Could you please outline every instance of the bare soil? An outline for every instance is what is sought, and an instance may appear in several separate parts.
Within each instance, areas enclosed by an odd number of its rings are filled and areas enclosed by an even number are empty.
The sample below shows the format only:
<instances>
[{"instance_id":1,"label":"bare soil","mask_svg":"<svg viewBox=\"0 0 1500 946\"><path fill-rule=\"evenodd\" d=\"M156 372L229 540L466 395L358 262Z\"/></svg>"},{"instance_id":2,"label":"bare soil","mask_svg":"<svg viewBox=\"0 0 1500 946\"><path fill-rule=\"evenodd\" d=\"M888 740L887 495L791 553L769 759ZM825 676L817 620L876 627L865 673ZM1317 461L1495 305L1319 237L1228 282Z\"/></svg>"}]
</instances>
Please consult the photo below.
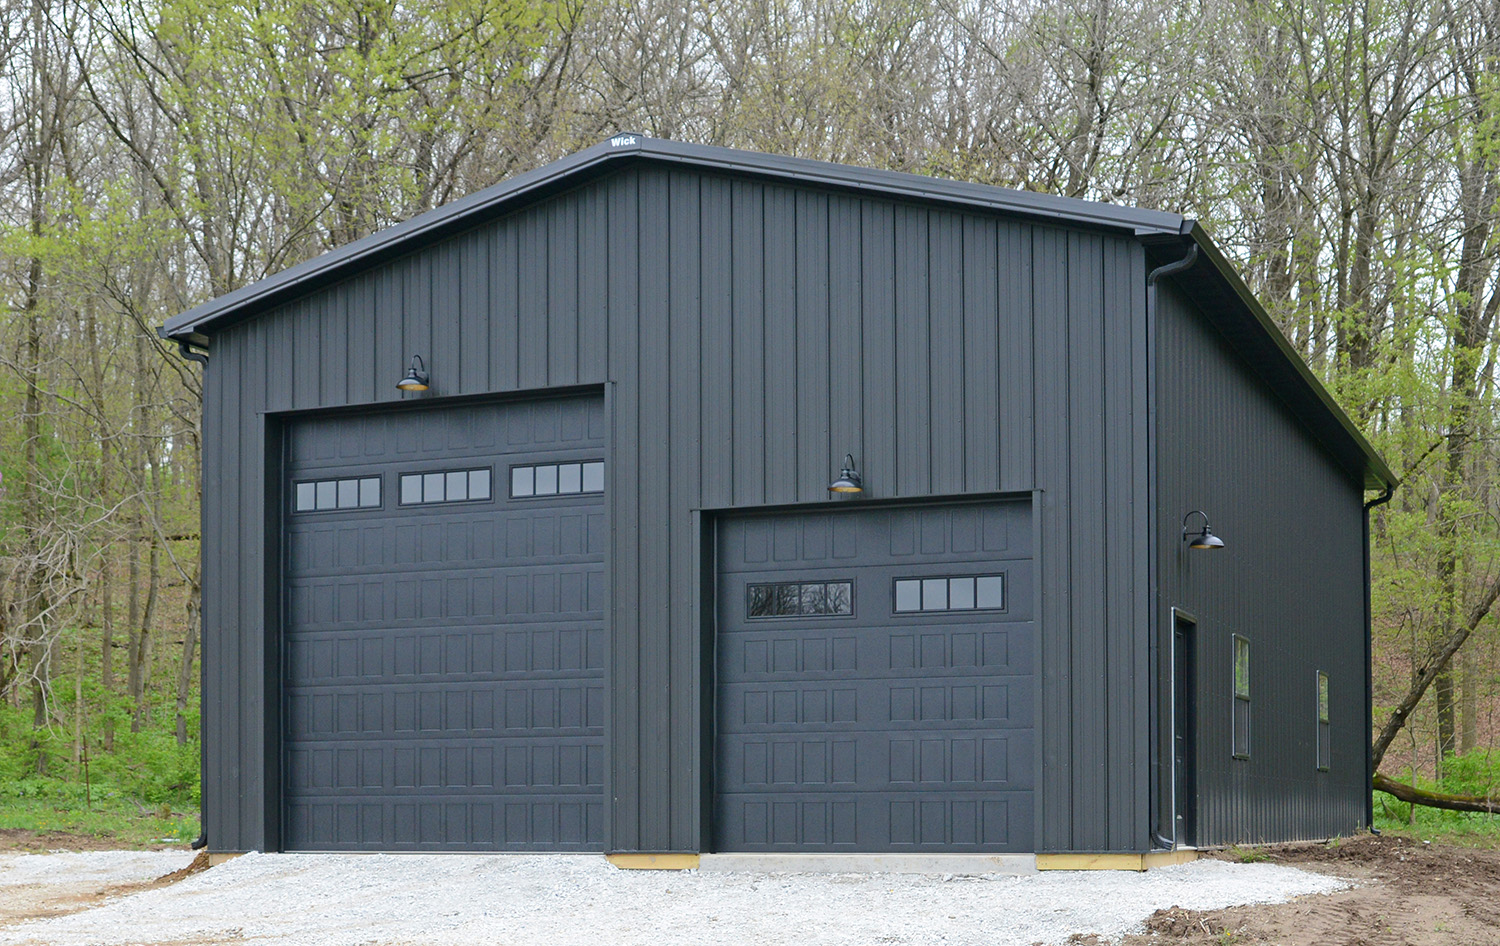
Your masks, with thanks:
<instances>
[{"instance_id":1,"label":"bare soil","mask_svg":"<svg viewBox=\"0 0 1500 946\"><path fill-rule=\"evenodd\" d=\"M52 851L111 851L125 848L143 850L164 850L185 849L186 845L178 843L161 843L134 847L116 837L88 835L61 831L39 831L24 829L0 829L0 852L21 852L38 853Z\"/></svg>"},{"instance_id":2,"label":"bare soil","mask_svg":"<svg viewBox=\"0 0 1500 946\"><path fill-rule=\"evenodd\" d=\"M1301 898L1284 904L1251 906L1201 912L1172 908L1157 911L1147 922L1148 933L1125 938L1124 946L1394 946L1500 946L1500 851L1463 848L1388 836L1363 836L1330 844L1283 846L1255 849L1251 856L1354 880L1359 886L1335 894ZM1215 855L1229 859L1241 859L1243 851Z\"/></svg>"}]
</instances>

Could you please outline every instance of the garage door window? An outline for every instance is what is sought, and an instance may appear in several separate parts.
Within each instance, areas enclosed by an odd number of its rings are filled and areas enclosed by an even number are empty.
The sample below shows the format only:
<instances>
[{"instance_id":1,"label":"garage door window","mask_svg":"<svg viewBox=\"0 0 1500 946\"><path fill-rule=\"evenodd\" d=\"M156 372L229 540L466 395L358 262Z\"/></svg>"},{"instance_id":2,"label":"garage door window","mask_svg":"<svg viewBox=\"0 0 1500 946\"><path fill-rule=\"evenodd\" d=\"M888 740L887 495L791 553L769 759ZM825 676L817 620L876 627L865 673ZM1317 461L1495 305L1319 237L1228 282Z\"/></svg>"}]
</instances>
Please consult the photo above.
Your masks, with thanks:
<instances>
[{"instance_id":1,"label":"garage door window","mask_svg":"<svg viewBox=\"0 0 1500 946\"><path fill-rule=\"evenodd\" d=\"M987 610L1003 610L1005 606L1003 574L976 576L951 576L920 578L904 578L895 580L894 609L897 613Z\"/></svg>"},{"instance_id":2,"label":"garage door window","mask_svg":"<svg viewBox=\"0 0 1500 946\"><path fill-rule=\"evenodd\" d=\"M604 491L604 464L601 460L585 462L536 464L511 467L511 498L521 498L564 495L598 494Z\"/></svg>"},{"instance_id":3,"label":"garage door window","mask_svg":"<svg viewBox=\"0 0 1500 946\"><path fill-rule=\"evenodd\" d=\"M798 616L832 616L852 614L853 583L849 581L830 581L826 582L785 582L749 584L748 589L748 617L753 619Z\"/></svg>"},{"instance_id":4,"label":"garage door window","mask_svg":"<svg viewBox=\"0 0 1500 946\"><path fill-rule=\"evenodd\" d=\"M378 508L381 504L381 479L377 477L330 479L295 483L295 511L299 513L332 510L343 510L361 508Z\"/></svg>"},{"instance_id":5,"label":"garage door window","mask_svg":"<svg viewBox=\"0 0 1500 946\"><path fill-rule=\"evenodd\" d=\"M400 476L401 504L405 506L428 504L481 501L491 499L491 468L405 473Z\"/></svg>"}]
</instances>

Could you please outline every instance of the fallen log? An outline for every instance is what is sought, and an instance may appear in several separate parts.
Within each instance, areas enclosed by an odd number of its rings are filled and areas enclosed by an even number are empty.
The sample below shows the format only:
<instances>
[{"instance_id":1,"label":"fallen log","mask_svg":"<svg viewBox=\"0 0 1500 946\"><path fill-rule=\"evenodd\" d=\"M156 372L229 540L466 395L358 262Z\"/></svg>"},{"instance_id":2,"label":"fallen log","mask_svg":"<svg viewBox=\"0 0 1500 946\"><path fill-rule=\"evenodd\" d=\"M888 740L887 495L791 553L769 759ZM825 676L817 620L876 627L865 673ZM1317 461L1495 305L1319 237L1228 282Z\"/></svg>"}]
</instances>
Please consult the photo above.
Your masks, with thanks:
<instances>
[{"instance_id":1,"label":"fallen log","mask_svg":"<svg viewBox=\"0 0 1500 946\"><path fill-rule=\"evenodd\" d=\"M1450 794L1418 789L1410 785L1393 780L1377 772L1373 779L1373 788L1387 793L1403 801L1428 807L1458 811L1500 814L1500 799L1485 798Z\"/></svg>"}]
</instances>

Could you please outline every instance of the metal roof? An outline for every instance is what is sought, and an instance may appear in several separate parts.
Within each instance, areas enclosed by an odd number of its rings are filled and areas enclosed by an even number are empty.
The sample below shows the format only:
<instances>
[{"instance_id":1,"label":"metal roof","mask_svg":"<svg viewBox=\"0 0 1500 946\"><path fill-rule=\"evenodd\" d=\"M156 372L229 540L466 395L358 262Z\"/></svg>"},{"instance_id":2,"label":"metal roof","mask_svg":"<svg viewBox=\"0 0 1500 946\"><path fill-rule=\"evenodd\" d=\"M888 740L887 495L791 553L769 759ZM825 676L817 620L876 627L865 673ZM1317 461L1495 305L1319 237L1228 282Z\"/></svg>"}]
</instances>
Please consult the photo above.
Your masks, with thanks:
<instances>
[{"instance_id":1,"label":"metal roof","mask_svg":"<svg viewBox=\"0 0 1500 946\"><path fill-rule=\"evenodd\" d=\"M651 138L640 134L621 134L590 148L505 181L301 263L172 317L159 331L162 337L205 346L212 332L426 245L457 234L513 209L636 161L649 160L806 185L1013 214L1039 220L1132 233L1149 246L1167 248L1198 244L1202 262L1173 278L1201 300L1205 314L1325 445L1372 490L1396 485L1397 478L1288 342L1199 224L1180 215L931 177Z\"/></svg>"}]
</instances>

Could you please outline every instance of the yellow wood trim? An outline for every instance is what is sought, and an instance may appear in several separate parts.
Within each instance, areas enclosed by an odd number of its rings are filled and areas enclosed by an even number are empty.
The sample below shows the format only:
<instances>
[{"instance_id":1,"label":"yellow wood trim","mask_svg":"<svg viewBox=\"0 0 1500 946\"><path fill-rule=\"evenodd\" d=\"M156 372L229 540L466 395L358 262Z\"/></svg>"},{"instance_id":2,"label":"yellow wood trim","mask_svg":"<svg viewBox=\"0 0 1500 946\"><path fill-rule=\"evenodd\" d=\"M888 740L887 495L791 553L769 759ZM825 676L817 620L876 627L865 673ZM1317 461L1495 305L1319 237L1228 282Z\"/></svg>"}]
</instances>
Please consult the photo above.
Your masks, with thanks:
<instances>
[{"instance_id":1,"label":"yellow wood trim","mask_svg":"<svg viewBox=\"0 0 1500 946\"><path fill-rule=\"evenodd\" d=\"M1160 851L1141 854L1120 853L1036 854L1036 869L1041 870L1119 870L1142 871L1153 868L1187 863L1197 859L1199 855L1196 850L1182 849L1174 851Z\"/></svg>"},{"instance_id":2,"label":"yellow wood trim","mask_svg":"<svg viewBox=\"0 0 1500 946\"><path fill-rule=\"evenodd\" d=\"M1199 851L1192 849L1180 849L1172 851L1159 851L1149 853L1143 856L1144 868L1153 868L1185 864L1196 860L1199 856Z\"/></svg>"},{"instance_id":3,"label":"yellow wood trim","mask_svg":"<svg viewBox=\"0 0 1500 946\"><path fill-rule=\"evenodd\" d=\"M208 862L210 867L217 866L235 858L240 857L242 853L214 853L210 852L208 855Z\"/></svg>"},{"instance_id":4,"label":"yellow wood trim","mask_svg":"<svg viewBox=\"0 0 1500 946\"><path fill-rule=\"evenodd\" d=\"M656 854L634 853L616 853L606 855L607 862L621 869L650 870L681 870L698 869L700 861L699 854L679 853L662 853Z\"/></svg>"},{"instance_id":5,"label":"yellow wood trim","mask_svg":"<svg viewBox=\"0 0 1500 946\"><path fill-rule=\"evenodd\" d=\"M1057 854L1036 854L1036 866L1038 870L1144 870L1142 854L1106 853L1081 854L1055 853Z\"/></svg>"}]
</instances>

